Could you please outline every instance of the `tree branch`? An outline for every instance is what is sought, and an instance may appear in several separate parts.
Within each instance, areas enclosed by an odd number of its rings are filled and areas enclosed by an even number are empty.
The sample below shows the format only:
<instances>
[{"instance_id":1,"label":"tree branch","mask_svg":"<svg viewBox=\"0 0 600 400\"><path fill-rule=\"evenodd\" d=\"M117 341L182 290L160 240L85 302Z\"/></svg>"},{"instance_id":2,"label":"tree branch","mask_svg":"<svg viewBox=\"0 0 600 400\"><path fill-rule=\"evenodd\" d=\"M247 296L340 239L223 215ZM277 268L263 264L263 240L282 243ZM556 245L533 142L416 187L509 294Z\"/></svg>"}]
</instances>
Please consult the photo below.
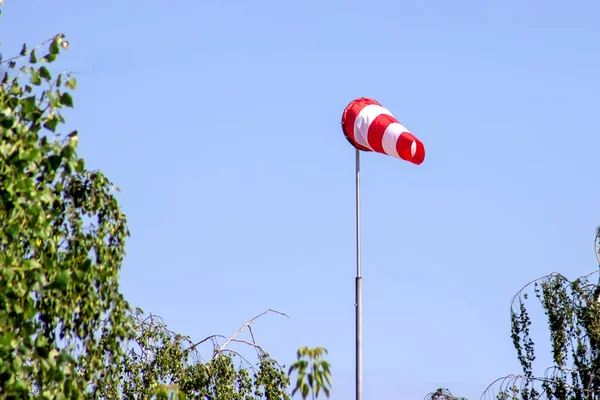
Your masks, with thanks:
<instances>
[{"instance_id":1,"label":"tree branch","mask_svg":"<svg viewBox=\"0 0 600 400\"><path fill-rule=\"evenodd\" d=\"M213 357L214 358L224 350L228 344L234 340L244 329L249 328L252 323L256 320L269 312L274 313L285 316L285 317L289 318L289 316L282 312L271 309L268 309L253 318L248 321L243 325L228 339L224 343L217 351ZM250 345L253 345L256 349L256 343Z\"/></svg>"},{"instance_id":2,"label":"tree branch","mask_svg":"<svg viewBox=\"0 0 600 400\"><path fill-rule=\"evenodd\" d=\"M214 339L219 337L221 338L225 338L225 336L221 335L211 335L200 341L192 345L184 350L184 352L186 352L194 349L201 344L209 340Z\"/></svg>"},{"instance_id":3,"label":"tree branch","mask_svg":"<svg viewBox=\"0 0 600 400\"><path fill-rule=\"evenodd\" d=\"M263 348L259 345L255 343L250 342L242 339L233 339L230 341L234 342L246 344L253 347L257 350L257 354L260 356L261 355L267 354L266 353Z\"/></svg>"},{"instance_id":4,"label":"tree branch","mask_svg":"<svg viewBox=\"0 0 600 400\"><path fill-rule=\"evenodd\" d=\"M0 60L0 64L8 63L8 62L21 58L25 57L31 53L33 51L35 51L52 42L57 38L62 38L66 37L62 34L58 34L51 37L53 38L48 39L41 43L37 46L33 48L28 50L22 54L17 55L4 60ZM66 45L67 46L63 46L63 48L67 48L69 43L65 41Z\"/></svg>"}]
</instances>

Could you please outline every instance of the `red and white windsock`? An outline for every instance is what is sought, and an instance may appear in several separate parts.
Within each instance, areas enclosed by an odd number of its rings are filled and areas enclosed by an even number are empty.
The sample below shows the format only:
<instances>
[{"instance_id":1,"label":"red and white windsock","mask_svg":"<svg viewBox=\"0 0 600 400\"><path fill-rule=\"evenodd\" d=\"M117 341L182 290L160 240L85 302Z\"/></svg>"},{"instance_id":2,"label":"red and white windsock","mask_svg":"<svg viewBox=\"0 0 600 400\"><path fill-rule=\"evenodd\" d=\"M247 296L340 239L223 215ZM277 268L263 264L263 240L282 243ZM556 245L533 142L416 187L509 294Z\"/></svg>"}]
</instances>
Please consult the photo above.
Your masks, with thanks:
<instances>
[{"instance_id":1,"label":"red and white windsock","mask_svg":"<svg viewBox=\"0 0 600 400\"><path fill-rule=\"evenodd\" d=\"M353 146L360 150L377 152L405 160L418 165L424 161L425 151L423 143L412 134L385 108L376 100L365 98L353 100L344 110L342 118L342 128L346 137Z\"/></svg>"}]
</instances>

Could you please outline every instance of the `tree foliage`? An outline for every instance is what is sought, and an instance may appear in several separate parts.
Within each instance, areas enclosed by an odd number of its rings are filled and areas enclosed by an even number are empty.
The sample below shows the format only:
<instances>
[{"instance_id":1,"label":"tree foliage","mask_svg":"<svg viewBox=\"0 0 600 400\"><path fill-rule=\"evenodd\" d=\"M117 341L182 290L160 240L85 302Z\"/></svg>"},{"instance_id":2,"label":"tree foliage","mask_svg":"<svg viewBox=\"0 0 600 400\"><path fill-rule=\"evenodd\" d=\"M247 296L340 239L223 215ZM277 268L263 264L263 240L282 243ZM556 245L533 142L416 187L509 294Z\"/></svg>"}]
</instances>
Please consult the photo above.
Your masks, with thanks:
<instances>
[{"instance_id":1,"label":"tree foliage","mask_svg":"<svg viewBox=\"0 0 600 400\"><path fill-rule=\"evenodd\" d=\"M589 282L591 277L596 277L599 271L595 271L572 281L557 272L531 282L518 292L514 299L511 309L512 337L523 373L502 378L496 382L498 399L574 399L600 399L600 285ZM543 307L548 323L553 365L547 368L543 375L536 374L533 367L535 357L535 344L530 333L531 317L525 304L530 296L530 289ZM598 228L594 240L594 251L600 267L600 228ZM490 391L494 389L493 384Z\"/></svg>"},{"instance_id":2,"label":"tree foliage","mask_svg":"<svg viewBox=\"0 0 600 400\"><path fill-rule=\"evenodd\" d=\"M125 241L129 233L125 217L114 195L115 188L102 172L88 170L77 153L78 133L66 129L64 110L74 107L73 93L78 83L70 73L52 73L50 66L69 45L64 36L59 34L31 50L25 44L17 56L0 61L3 70L0 92L0 397L10 399L33 397L43 399L86 398L119 399L184 398L210 400L258 400L289 399L290 375L297 374L292 395L298 391L303 399L331 394L330 364L323 359L327 349L302 347L288 372L255 342L250 324L262 314L249 321L220 345L217 334L195 343L188 337L170 331L160 318L131 310L119 290L118 275L125 253ZM531 400L535 399L596 400L600 398L600 284L590 283L596 272L571 281L557 272L528 283L514 298L511 308L511 336L523 372L496 380L484 394L502 400ZM535 344L530 334L531 318L526 304L532 296L539 301L547 317L553 364L541 375L534 370ZM233 343L242 343L257 352L255 364L227 346ZM439 389L427 399L460 399L445 389ZM600 267L600 231L598 227L594 241L594 250ZM201 344L212 344L208 358L202 358ZM240 339L238 335L244 331L250 332L251 340Z\"/></svg>"},{"instance_id":3,"label":"tree foliage","mask_svg":"<svg viewBox=\"0 0 600 400\"><path fill-rule=\"evenodd\" d=\"M219 346L217 334L194 344L189 337L171 332L159 317L144 314L140 308L132 311L119 291L118 273L124 258L125 240L129 234L125 218L114 195L114 185L100 172L86 169L84 160L77 155L78 133L65 130L64 109L75 107L72 93L78 82L70 73L53 74L50 66L69 45L63 34L56 36L34 48L23 46L19 55L0 61L3 73L0 88L0 397L9 399L26 398L54 399L69 398L131 399L176 398L231 400L290 399L288 392L289 378L284 369L254 340L251 325L254 320L273 310L268 310L249 321ZM252 364L241 354L227 347L234 343L243 343L257 352L257 362ZM201 359L200 348L205 343L212 345L209 359ZM320 381L323 361L319 361L314 380ZM250 331L251 341L238 338L243 331Z\"/></svg>"},{"instance_id":4,"label":"tree foliage","mask_svg":"<svg viewBox=\"0 0 600 400\"><path fill-rule=\"evenodd\" d=\"M65 73L53 75L49 66L68 45L63 35L58 35L33 50L24 45L18 56L5 60L2 64L6 69L0 86L0 392L4 398L23 398L34 393L40 398L77 398L87 395L100 373L120 359L123 340L129 336L127 305L118 289L118 272L123 261L125 240L128 235L126 219L113 195L113 185L101 172L88 170L76 151L78 136L76 131L65 131L64 108L74 106L71 92L76 86L75 78Z\"/></svg>"},{"instance_id":5,"label":"tree foliage","mask_svg":"<svg viewBox=\"0 0 600 400\"><path fill-rule=\"evenodd\" d=\"M114 380L102 386L102 399L127 399L174 398L227 400L291 399L287 392L290 380L282 367L254 341L254 334L250 341L238 339L236 334L219 345L218 341L222 336L214 335L195 343L188 337L170 331L161 318L153 315L145 315L141 309L137 309L134 314L135 337L128 345L118 366ZM241 343L255 349L258 361L256 365L247 360L243 355L226 347L226 343ZM203 360L200 347L205 344L213 345L207 350L209 358ZM242 328L250 327L245 324Z\"/></svg>"},{"instance_id":6,"label":"tree foliage","mask_svg":"<svg viewBox=\"0 0 600 400\"><path fill-rule=\"evenodd\" d=\"M425 398L425 400L466 400L465 398L461 397L457 397L452 394L448 389L442 388L438 388L435 392L429 393Z\"/></svg>"},{"instance_id":7,"label":"tree foliage","mask_svg":"<svg viewBox=\"0 0 600 400\"><path fill-rule=\"evenodd\" d=\"M74 398L128 399L177 398L228 400L290 399L288 392L289 378L284 369L255 342L251 326L254 320L272 310L268 310L249 321L220 346L217 334L195 344L187 337L170 331L161 319L153 315L145 316L140 309L132 311L119 291L118 274L124 255L125 238L129 235L125 218L113 194L114 186L100 171L89 171L76 152L78 136L76 131L66 132L63 110L74 106L72 92L76 87L76 79L66 72L53 76L49 66L68 45L63 35L59 35L30 50L24 45L19 55L1 62L7 69L0 87L0 261L0 394L2 398ZM241 354L227 347L233 343L243 343L257 352L257 363L251 363ZM201 359L199 346L211 342L210 359ZM321 367L326 364L329 382L329 365L318 361L314 381L321 381ZM250 332L251 340L240 339L238 335L245 330Z\"/></svg>"},{"instance_id":8,"label":"tree foliage","mask_svg":"<svg viewBox=\"0 0 600 400\"><path fill-rule=\"evenodd\" d=\"M297 351L297 361L291 365L288 374L296 372L297 378L296 385L292 392L292 395L299 391L305 400L310 393L313 399L317 398L322 390L328 398L330 394L331 382L330 366L328 362L322 358L327 354L327 350L321 347L311 348L304 346Z\"/></svg>"},{"instance_id":9,"label":"tree foliage","mask_svg":"<svg viewBox=\"0 0 600 400\"><path fill-rule=\"evenodd\" d=\"M511 306L511 336L523 373L509 375L492 382L484 392L481 398L494 398L498 400L535 400L539 399L558 400L600 400L600 281L595 284L590 282L600 271L596 271L571 281L562 274L553 273L528 283L514 296ZM532 321L527 304L532 296L538 300L547 318L552 359L553 364L544 370L543 374L536 373L534 362L536 358L536 349L530 330ZM446 389L440 389L426 396L426 400L437 399L465 399L455 397ZM597 227L594 239L594 252L600 268L600 227Z\"/></svg>"}]
</instances>

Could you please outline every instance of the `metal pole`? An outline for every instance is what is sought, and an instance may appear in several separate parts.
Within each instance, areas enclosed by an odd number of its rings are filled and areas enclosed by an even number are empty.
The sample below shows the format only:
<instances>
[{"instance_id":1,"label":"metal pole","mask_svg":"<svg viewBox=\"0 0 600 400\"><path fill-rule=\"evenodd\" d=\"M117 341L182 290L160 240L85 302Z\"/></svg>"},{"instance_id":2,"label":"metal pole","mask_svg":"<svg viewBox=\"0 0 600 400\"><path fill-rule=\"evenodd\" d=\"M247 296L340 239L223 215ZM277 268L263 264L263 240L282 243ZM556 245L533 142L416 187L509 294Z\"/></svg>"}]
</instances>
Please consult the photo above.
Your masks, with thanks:
<instances>
[{"instance_id":1,"label":"metal pole","mask_svg":"<svg viewBox=\"0 0 600 400\"><path fill-rule=\"evenodd\" d=\"M362 288L361 265L360 240L360 151L356 149L355 163L356 165L356 264L357 270L355 291L356 323L356 400L362 400Z\"/></svg>"}]
</instances>

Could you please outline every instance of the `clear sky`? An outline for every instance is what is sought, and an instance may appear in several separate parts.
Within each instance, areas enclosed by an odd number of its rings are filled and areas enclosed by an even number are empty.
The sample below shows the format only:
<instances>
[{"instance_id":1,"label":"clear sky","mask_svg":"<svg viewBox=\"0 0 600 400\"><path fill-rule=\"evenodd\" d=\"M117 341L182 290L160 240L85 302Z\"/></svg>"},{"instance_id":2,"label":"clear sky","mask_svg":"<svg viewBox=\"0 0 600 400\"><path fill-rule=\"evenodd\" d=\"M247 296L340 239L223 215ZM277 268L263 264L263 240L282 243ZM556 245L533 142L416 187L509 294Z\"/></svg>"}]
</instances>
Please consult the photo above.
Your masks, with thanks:
<instances>
[{"instance_id":1,"label":"clear sky","mask_svg":"<svg viewBox=\"0 0 600 400\"><path fill-rule=\"evenodd\" d=\"M150 1L6 0L0 26L1 50L6 57L19 51L22 43L36 44L61 31L72 43L57 67L77 71L79 86L68 124L80 132L81 153L91 168L101 168L122 190L119 199L128 216L132 233L122 274L122 287L130 303L162 316L172 329L199 339L214 333L230 335L245 321L269 307L288 313L290 319L268 315L255 324L256 339L276 358L289 366L299 345L328 347L334 380L333 400L353 399L354 372L354 152L340 130L340 115L349 101L360 96L376 98L425 144L427 156L421 167L376 153L363 155L364 399L419 399L440 385L475 400L493 379L520 371L510 337L509 304L514 293L527 281L556 270L572 278L595 270L592 237L600 221L598 173L599 138L596 122L600 89L598 44L600 3L589 1L413 1L264 1Z\"/></svg>"}]
</instances>

